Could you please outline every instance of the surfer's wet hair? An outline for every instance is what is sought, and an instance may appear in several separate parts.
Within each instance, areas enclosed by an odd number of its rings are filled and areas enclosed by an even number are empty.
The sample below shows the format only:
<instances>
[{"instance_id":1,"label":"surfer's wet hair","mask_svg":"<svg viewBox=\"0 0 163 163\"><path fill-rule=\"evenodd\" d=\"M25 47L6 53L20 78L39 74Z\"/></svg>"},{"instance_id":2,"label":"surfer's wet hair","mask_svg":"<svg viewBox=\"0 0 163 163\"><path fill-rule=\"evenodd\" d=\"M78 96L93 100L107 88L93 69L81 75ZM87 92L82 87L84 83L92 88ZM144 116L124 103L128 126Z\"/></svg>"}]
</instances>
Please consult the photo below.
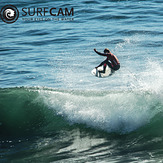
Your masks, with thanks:
<instances>
[{"instance_id":1,"label":"surfer's wet hair","mask_svg":"<svg viewBox=\"0 0 163 163\"><path fill-rule=\"evenodd\" d=\"M104 53L110 53L110 50L107 48L105 48L104 51Z\"/></svg>"}]
</instances>

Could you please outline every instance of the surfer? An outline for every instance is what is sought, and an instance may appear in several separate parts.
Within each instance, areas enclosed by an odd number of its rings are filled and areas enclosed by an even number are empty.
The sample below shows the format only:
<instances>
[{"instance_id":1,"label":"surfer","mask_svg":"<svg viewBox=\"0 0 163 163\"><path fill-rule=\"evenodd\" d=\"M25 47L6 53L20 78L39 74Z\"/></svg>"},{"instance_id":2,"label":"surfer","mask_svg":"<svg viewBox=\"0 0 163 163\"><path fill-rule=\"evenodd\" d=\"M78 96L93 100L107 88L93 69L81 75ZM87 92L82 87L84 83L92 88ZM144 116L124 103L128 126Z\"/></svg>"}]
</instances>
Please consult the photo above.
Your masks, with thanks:
<instances>
[{"instance_id":1,"label":"surfer","mask_svg":"<svg viewBox=\"0 0 163 163\"><path fill-rule=\"evenodd\" d=\"M108 58L102 62L99 66L95 67L96 69L101 66L103 65L104 66L104 70L102 71L98 71L101 73L105 73L106 67L107 64L112 70L117 71L120 67L120 63L116 56L110 52L110 50L106 48L105 50L104 48L104 53L102 53L98 52L95 48L94 50L96 53L102 56L106 56Z\"/></svg>"}]
</instances>

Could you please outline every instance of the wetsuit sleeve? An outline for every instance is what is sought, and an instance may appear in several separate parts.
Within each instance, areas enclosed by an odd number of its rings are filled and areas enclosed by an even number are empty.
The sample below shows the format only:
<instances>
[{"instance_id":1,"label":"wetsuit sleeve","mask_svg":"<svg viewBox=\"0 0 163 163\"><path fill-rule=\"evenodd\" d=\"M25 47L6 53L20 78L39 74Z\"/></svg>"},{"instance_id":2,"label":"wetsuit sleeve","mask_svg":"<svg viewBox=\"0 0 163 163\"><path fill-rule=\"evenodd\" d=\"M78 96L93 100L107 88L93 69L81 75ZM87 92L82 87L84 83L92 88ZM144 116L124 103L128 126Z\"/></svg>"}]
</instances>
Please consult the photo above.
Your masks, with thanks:
<instances>
[{"instance_id":1,"label":"wetsuit sleeve","mask_svg":"<svg viewBox=\"0 0 163 163\"><path fill-rule=\"evenodd\" d=\"M101 53L96 50L95 52L99 55L103 56L107 56L107 54L103 53Z\"/></svg>"}]
</instances>

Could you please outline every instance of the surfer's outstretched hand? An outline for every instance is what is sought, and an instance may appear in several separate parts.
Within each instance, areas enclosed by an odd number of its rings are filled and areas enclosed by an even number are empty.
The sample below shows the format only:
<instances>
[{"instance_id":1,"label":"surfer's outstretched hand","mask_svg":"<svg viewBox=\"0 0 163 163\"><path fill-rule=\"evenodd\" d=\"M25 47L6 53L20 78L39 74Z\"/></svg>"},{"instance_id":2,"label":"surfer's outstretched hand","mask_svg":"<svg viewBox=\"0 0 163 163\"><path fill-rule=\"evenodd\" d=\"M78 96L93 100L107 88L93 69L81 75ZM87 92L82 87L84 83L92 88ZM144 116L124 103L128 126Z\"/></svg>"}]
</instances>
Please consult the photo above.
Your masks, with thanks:
<instances>
[{"instance_id":1,"label":"surfer's outstretched hand","mask_svg":"<svg viewBox=\"0 0 163 163\"><path fill-rule=\"evenodd\" d=\"M94 49L95 52L98 50Z\"/></svg>"}]
</instances>

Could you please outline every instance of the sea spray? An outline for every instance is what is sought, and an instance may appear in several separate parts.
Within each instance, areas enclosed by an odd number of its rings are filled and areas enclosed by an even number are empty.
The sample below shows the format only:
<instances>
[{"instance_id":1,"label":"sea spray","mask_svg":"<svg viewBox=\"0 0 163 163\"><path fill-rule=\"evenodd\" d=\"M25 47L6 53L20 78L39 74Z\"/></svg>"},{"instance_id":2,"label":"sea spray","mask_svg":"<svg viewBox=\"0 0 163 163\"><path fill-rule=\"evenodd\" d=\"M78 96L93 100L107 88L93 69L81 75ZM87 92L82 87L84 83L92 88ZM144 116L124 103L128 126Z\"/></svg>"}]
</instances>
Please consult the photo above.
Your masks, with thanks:
<instances>
[{"instance_id":1,"label":"sea spray","mask_svg":"<svg viewBox=\"0 0 163 163\"><path fill-rule=\"evenodd\" d=\"M83 93L79 94L67 92L49 91L51 92L42 91L40 95L45 97L44 101L50 108L54 109L57 114L62 116L68 121L72 124L84 124L89 127L92 127L96 129L100 129L109 132L127 133L133 131L142 126L148 123L153 116L158 113L157 107L155 106L159 101L156 96L148 92L144 92L140 91L140 92L135 91L135 92L131 91L125 92L121 91L117 92L103 92L103 94L96 92L91 93L86 91Z\"/></svg>"}]
</instances>

